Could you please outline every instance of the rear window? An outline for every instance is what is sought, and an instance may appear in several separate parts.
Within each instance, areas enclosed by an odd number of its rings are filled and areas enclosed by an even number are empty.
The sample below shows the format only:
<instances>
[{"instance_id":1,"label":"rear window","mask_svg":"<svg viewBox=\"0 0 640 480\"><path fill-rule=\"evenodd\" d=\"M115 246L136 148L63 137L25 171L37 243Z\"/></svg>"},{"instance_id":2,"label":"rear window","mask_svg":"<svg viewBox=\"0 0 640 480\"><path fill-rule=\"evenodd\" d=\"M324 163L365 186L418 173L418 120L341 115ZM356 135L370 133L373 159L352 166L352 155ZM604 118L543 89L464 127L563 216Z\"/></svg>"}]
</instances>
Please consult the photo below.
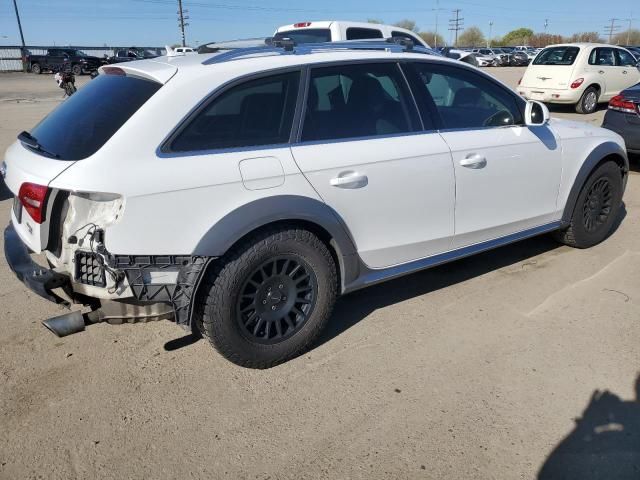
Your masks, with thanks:
<instances>
[{"instance_id":1,"label":"rear window","mask_svg":"<svg viewBox=\"0 0 640 480\"><path fill-rule=\"evenodd\" d=\"M537 55L533 63L535 65L566 65L564 66L573 65L580 50L578 47L561 46L559 47L551 47L545 49Z\"/></svg>"},{"instance_id":2,"label":"rear window","mask_svg":"<svg viewBox=\"0 0 640 480\"><path fill-rule=\"evenodd\" d=\"M158 83L129 76L103 75L97 77L60 105L34 128L30 133L46 151L50 152L63 160L75 161L89 157L101 148L130 117L162 86Z\"/></svg>"},{"instance_id":3,"label":"rear window","mask_svg":"<svg viewBox=\"0 0 640 480\"><path fill-rule=\"evenodd\" d=\"M378 29L361 28L351 27L347 29L346 34L347 40L353 40L370 39L383 38L382 32Z\"/></svg>"},{"instance_id":4,"label":"rear window","mask_svg":"<svg viewBox=\"0 0 640 480\"><path fill-rule=\"evenodd\" d=\"M297 44L310 43L323 43L331 41L331 31L328 29L302 29L298 30L295 30L279 32L273 38L279 39L288 38L292 40Z\"/></svg>"}]
</instances>

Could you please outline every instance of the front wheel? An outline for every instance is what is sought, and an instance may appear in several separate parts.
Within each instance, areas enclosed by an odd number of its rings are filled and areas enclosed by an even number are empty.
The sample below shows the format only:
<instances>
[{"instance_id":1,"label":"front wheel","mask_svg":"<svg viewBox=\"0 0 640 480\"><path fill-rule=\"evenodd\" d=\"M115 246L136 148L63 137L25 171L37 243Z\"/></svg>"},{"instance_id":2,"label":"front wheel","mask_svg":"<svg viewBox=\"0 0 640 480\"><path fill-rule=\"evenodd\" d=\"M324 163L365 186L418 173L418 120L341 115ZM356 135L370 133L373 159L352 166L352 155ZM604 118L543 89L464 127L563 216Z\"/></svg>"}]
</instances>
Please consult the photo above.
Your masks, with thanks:
<instances>
[{"instance_id":1,"label":"front wheel","mask_svg":"<svg viewBox=\"0 0 640 480\"><path fill-rule=\"evenodd\" d=\"M608 161L596 169L586 181L578 197L569 227L554 234L556 239L562 243L577 248L588 248L602 242L610 233L622 204L623 182L620 168L614 161Z\"/></svg>"},{"instance_id":2,"label":"front wheel","mask_svg":"<svg viewBox=\"0 0 640 480\"><path fill-rule=\"evenodd\" d=\"M72 72L74 76L80 76L82 73L82 69L81 65L77 64L75 65L73 65L71 71Z\"/></svg>"},{"instance_id":3,"label":"front wheel","mask_svg":"<svg viewBox=\"0 0 640 480\"><path fill-rule=\"evenodd\" d=\"M337 277L335 263L325 244L310 231L292 228L280 228L262 232L254 236L232 251L213 267L204 280L199 301L196 307L196 320L215 349L233 363L250 368L269 368L303 353L318 336L329 319L337 293Z\"/></svg>"},{"instance_id":4,"label":"front wheel","mask_svg":"<svg viewBox=\"0 0 640 480\"><path fill-rule=\"evenodd\" d=\"M31 67L31 72L34 74L41 74L42 72L41 68L39 64L32 64Z\"/></svg>"}]
</instances>

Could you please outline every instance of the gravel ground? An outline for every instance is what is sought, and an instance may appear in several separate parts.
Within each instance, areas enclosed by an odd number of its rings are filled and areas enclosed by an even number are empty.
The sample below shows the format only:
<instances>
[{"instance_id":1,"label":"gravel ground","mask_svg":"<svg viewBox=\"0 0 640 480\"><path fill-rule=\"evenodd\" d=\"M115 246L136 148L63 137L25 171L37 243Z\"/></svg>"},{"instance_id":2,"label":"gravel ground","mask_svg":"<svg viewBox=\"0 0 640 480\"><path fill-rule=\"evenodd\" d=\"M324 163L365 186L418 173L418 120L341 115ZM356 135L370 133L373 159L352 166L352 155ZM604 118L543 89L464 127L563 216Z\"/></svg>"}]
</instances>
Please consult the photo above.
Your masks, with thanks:
<instances>
[{"instance_id":1,"label":"gravel ground","mask_svg":"<svg viewBox=\"0 0 640 480\"><path fill-rule=\"evenodd\" d=\"M544 464L543 479L563 461L577 470L574 478L640 478L640 403L634 403L634 384L640 372L640 176L633 172L625 198L626 210L617 231L604 243L586 252L559 246L544 236L361 291L340 299L329 330L317 347L303 356L266 372L241 369L220 358L205 341L194 342L170 322L117 326L97 325L64 340L54 337L39 322L62 311L26 290L13 276L0 255L0 479L172 478L245 479L536 478ZM22 129L29 129L61 99L51 75L0 74L0 152L4 150ZM600 123L604 112L578 117L568 108L554 109L552 115ZM0 224L7 224L11 205L4 185L0 184ZM492 73L514 86L523 69L490 69Z\"/></svg>"}]
</instances>

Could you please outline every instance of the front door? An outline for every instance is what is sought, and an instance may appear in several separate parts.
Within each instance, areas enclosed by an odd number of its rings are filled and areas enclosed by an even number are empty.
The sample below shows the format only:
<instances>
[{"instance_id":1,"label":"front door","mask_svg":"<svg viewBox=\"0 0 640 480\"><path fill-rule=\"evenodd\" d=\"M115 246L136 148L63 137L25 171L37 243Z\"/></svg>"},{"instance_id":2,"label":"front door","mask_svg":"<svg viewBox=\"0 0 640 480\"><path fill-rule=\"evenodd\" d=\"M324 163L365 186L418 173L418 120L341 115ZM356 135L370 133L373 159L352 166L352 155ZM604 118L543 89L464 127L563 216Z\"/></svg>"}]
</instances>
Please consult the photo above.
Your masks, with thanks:
<instances>
[{"instance_id":1,"label":"front door","mask_svg":"<svg viewBox=\"0 0 640 480\"><path fill-rule=\"evenodd\" d=\"M300 142L292 148L295 160L306 177L326 203L333 208L349 229L361 258L370 268L381 268L404 263L447 251L451 246L454 224L455 179L449 149L440 135L434 131L423 131L399 66L394 62L367 64L349 64L311 69L305 115Z\"/></svg>"},{"instance_id":2,"label":"front door","mask_svg":"<svg viewBox=\"0 0 640 480\"><path fill-rule=\"evenodd\" d=\"M514 93L491 79L468 68L422 62L415 62L413 81L419 83L416 97L440 122L442 137L451 149L456 179L455 235L453 247L460 248L546 225L558 219L557 199L562 167L560 146L549 126L531 127L524 126L519 100Z\"/></svg>"}]
</instances>

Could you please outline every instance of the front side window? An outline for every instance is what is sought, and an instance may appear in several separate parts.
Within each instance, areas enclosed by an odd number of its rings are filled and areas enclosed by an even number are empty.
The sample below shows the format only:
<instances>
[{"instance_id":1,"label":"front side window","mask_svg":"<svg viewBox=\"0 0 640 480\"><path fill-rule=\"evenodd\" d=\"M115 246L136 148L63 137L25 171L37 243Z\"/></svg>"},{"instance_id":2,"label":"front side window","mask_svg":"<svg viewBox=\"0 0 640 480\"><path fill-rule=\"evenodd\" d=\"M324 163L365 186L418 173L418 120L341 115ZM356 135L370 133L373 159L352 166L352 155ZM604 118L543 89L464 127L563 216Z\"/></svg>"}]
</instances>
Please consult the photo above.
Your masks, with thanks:
<instances>
[{"instance_id":1,"label":"front side window","mask_svg":"<svg viewBox=\"0 0 640 480\"><path fill-rule=\"evenodd\" d=\"M440 118L443 129L479 128L508 126L522 123L522 115L515 96L506 89L486 78L468 69L422 62L413 64L415 71L413 77L415 93L424 118L435 113Z\"/></svg>"},{"instance_id":2,"label":"front side window","mask_svg":"<svg viewBox=\"0 0 640 480\"><path fill-rule=\"evenodd\" d=\"M370 39L383 38L382 32L378 29L361 28L357 28L351 27L352 28L347 28L346 35L347 40L353 40Z\"/></svg>"},{"instance_id":3,"label":"front side window","mask_svg":"<svg viewBox=\"0 0 640 480\"><path fill-rule=\"evenodd\" d=\"M616 52L618 56L618 65L622 66L627 67L635 66L636 64L637 63L632 55L626 51L620 49L616 49Z\"/></svg>"},{"instance_id":4,"label":"front side window","mask_svg":"<svg viewBox=\"0 0 640 480\"><path fill-rule=\"evenodd\" d=\"M606 66L616 66L616 59L614 49L610 48L594 48L591 53L589 57L589 65Z\"/></svg>"},{"instance_id":5,"label":"front side window","mask_svg":"<svg viewBox=\"0 0 640 480\"><path fill-rule=\"evenodd\" d=\"M404 80L396 64L392 63L345 65L340 66L312 69L302 136L302 141L313 141L399 134L414 131L416 123L415 113L411 110Z\"/></svg>"},{"instance_id":6,"label":"front side window","mask_svg":"<svg viewBox=\"0 0 640 480\"><path fill-rule=\"evenodd\" d=\"M396 31L392 31L392 38L405 38L413 41L415 45L422 46L422 42L417 38L414 36L404 32Z\"/></svg>"},{"instance_id":7,"label":"front side window","mask_svg":"<svg viewBox=\"0 0 640 480\"><path fill-rule=\"evenodd\" d=\"M579 47L559 46L561 47L552 47L544 49L541 53L537 55L533 62L534 65L561 65L566 66L573 65L577 57L580 50Z\"/></svg>"},{"instance_id":8,"label":"front side window","mask_svg":"<svg viewBox=\"0 0 640 480\"><path fill-rule=\"evenodd\" d=\"M289 142L299 85L300 73L297 71L251 80L231 88L215 98L199 112L171 142L170 150L175 152L208 150L281 144Z\"/></svg>"}]
</instances>

